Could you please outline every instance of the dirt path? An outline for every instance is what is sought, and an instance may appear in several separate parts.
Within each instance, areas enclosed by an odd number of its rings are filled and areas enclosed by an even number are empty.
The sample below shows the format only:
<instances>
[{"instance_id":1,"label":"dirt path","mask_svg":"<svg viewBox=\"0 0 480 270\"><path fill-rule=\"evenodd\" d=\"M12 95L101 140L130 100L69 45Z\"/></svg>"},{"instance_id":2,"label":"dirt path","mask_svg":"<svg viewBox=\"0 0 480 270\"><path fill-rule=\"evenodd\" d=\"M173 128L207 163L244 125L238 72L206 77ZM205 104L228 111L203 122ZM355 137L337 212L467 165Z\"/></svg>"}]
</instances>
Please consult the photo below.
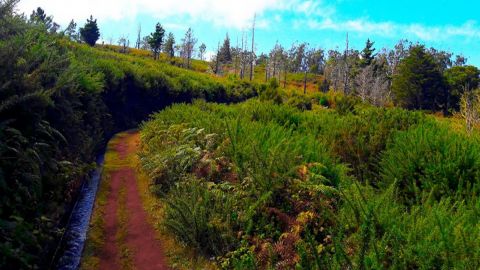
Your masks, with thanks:
<instances>
[{"instance_id":1,"label":"dirt path","mask_svg":"<svg viewBox=\"0 0 480 270\"><path fill-rule=\"evenodd\" d=\"M109 144L104 171L109 184L108 193L103 211L104 225L104 243L99 255L98 268L103 270L132 269L168 269L162 244L155 237L156 232L148 220L148 215L144 209L137 183L137 175L133 160L139 144L139 135L135 132L127 132L116 136Z\"/></svg>"}]
</instances>

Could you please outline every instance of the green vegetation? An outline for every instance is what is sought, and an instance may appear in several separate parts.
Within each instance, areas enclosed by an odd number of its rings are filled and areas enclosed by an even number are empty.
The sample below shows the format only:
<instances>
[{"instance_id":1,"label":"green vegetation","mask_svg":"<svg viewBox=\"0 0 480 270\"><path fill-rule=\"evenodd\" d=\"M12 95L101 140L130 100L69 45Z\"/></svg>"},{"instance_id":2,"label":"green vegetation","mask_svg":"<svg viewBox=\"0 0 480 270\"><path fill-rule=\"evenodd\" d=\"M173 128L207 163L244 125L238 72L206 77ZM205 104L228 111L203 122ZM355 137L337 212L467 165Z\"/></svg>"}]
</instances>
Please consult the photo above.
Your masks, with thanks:
<instances>
[{"instance_id":1,"label":"green vegetation","mask_svg":"<svg viewBox=\"0 0 480 270\"><path fill-rule=\"evenodd\" d=\"M96 19L95 18L94 20L92 15L87 21L87 22L84 27L79 29L80 35L82 40L86 43L91 46L94 46L98 40L100 36L99 28L98 28Z\"/></svg>"},{"instance_id":2,"label":"green vegetation","mask_svg":"<svg viewBox=\"0 0 480 270\"><path fill-rule=\"evenodd\" d=\"M480 172L480 138L476 132L480 121L479 68L465 65L465 58L458 57L454 64L451 53L400 40L393 50L377 50L369 39L361 52L347 47L344 51L311 48L308 43L298 43L287 49L277 44L269 54L256 55L254 43L242 36L242 48L232 46L228 35L211 63L203 61L207 48L200 44L200 60L194 59L198 40L190 28L177 45L174 36L158 24L151 35L142 40L139 32L136 49L128 48L126 39L122 38L121 46L96 44L101 32L92 15L79 30L73 20L62 33L52 17L39 7L28 17L14 12L18 0L0 0L0 269L35 269L53 267L68 214L82 182L94 166L91 162L112 135L119 131L137 127L152 113L165 109L142 126L142 150L139 154L141 166L151 181L153 193L165 203L161 211L164 228L197 253L225 269L411 269L480 269L480 203L478 199ZM102 213L107 192L102 185L92 223L99 228L91 231L84 267L98 266L97 252L104 240ZM460 130L457 119L441 119L418 112L404 110L393 106L422 111L464 117L468 132ZM124 265L131 268L131 256L123 242L127 231L120 230L118 240L124 250ZM125 195L118 216L125 222Z\"/></svg>"},{"instance_id":3,"label":"green vegetation","mask_svg":"<svg viewBox=\"0 0 480 270\"><path fill-rule=\"evenodd\" d=\"M383 268L404 269L408 268L431 269L476 269L480 266L478 185L480 178L480 136L452 130L445 124L423 114L399 109L383 109L357 104L348 111L339 106L335 109L317 109L303 111L293 107L255 99L236 105L220 105L198 101L192 105L175 105L153 116L152 120L144 124L141 131L142 147L140 159L143 168L152 180L153 190L165 203L164 226L182 242L206 257L214 257L219 267L227 269L378 269Z\"/></svg>"},{"instance_id":4,"label":"green vegetation","mask_svg":"<svg viewBox=\"0 0 480 270\"><path fill-rule=\"evenodd\" d=\"M148 43L153 53L155 61L156 60L157 60L159 56L161 47L162 47L164 35L165 35L165 31L161 25L162 24L157 23L156 27L155 32L151 33L151 34L148 38Z\"/></svg>"},{"instance_id":5,"label":"green vegetation","mask_svg":"<svg viewBox=\"0 0 480 270\"><path fill-rule=\"evenodd\" d=\"M94 48L83 44L73 43L65 36L52 30L51 18L39 11L35 12L34 20L28 21L13 12L17 1L0 1L0 7L0 218L0 268L10 269L45 268L52 263L53 253L57 248L65 221L63 217L66 212L87 172L92 169L91 163L104 145L106 140L117 131L135 127L152 112L157 111L174 102L189 102L194 98L203 98L210 101L225 102L240 101L256 95L257 85L213 78L206 74L201 74L172 66L166 63L136 56L119 54L110 50Z\"/></svg>"},{"instance_id":6,"label":"green vegetation","mask_svg":"<svg viewBox=\"0 0 480 270\"><path fill-rule=\"evenodd\" d=\"M447 97L447 90L441 73L432 54L428 53L424 46L417 46L411 48L408 55L400 64L398 68L398 75L393 78L392 85L392 92L394 93L396 103L405 108L436 111L445 106Z\"/></svg>"}]
</instances>

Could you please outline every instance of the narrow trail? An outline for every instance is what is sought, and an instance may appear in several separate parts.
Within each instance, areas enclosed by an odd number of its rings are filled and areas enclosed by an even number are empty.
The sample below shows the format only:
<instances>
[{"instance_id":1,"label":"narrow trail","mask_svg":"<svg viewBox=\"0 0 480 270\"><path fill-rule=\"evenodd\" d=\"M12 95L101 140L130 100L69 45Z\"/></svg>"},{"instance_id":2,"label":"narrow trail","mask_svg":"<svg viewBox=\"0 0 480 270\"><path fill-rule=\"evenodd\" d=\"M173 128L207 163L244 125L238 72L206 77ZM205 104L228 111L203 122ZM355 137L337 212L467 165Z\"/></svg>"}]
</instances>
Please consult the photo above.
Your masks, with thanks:
<instances>
[{"instance_id":1,"label":"narrow trail","mask_svg":"<svg viewBox=\"0 0 480 270\"><path fill-rule=\"evenodd\" d=\"M127 132L118 135L109 143L109 147L106 160L104 172L109 183L109 189L104 211L104 227L105 241L99 256L99 269L105 270L130 269L140 270L145 269L169 269L162 244L155 237L156 232L153 227L148 221L148 214L144 209L137 183L137 174L134 160L139 144L139 134L135 132Z\"/></svg>"}]
</instances>

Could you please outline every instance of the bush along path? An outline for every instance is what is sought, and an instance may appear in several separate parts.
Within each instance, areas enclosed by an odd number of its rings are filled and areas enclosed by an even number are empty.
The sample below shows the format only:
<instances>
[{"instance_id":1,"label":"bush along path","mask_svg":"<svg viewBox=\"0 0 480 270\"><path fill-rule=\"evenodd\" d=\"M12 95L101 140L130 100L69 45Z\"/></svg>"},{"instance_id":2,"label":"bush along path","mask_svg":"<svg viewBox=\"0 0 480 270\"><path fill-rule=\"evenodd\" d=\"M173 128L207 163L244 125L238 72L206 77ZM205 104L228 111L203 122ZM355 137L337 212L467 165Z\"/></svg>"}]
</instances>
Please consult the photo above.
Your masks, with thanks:
<instances>
[{"instance_id":1,"label":"bush along path","mask_svg":"<svg viewBox=\"0 0 480 270\"><path fill-rule=\"evenodd\" d=\"M137 182L136 156L139 140L138 133L132 131L119 134L112 139L108 145L106 155L102 181L97 198L82 262L81 269L100 269L104 270L113 269L168 269L163 246L157 239L155 229L148 221L148 215L143 206Z\"/></svg>"}]
</instances>

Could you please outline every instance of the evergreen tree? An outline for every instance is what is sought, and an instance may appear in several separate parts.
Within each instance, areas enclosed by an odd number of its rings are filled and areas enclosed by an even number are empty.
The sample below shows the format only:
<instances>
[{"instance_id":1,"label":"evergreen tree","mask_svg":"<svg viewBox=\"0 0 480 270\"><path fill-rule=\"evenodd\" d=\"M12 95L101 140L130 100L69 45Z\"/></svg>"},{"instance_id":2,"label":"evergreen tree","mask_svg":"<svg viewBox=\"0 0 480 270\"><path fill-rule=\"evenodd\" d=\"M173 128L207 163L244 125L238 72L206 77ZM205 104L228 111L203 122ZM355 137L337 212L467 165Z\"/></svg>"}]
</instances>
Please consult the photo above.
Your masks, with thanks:
<instances>
[{"instance_id":1,"label":"evergreen tree","mask_svg":"<svg viewBox=\"0 0 480 270\"><path fill-rule=\"evenodd\" d=\"M52 33L54 33L58 30L59 26L58 24L53 21L53 17L52 16L48 16L42 8L39 7L35 10L34 10L30 16L30 23L31 23L44 26L46 29Z\"/></svg>"},{"instance_id":2,"label":"evergreen tree","mask_svg":"<svg viewBox=\"0 0 480 270\"><path fill-rule=\"evenodd\" d=\"M167 37L167 39L164 45L164 52L170 57L174 57L175 55L175 39L173 33L170 32Z\"/></svg>"},{"instance_id":3,"label":"evergreen tree","mask_svg":"<svg viewBox=\"0 0 480 270\"><path fill-rule=\"evenodd\" d=\"M85 42L91 46L95 45L100 36L100 34L96 19L93 19L93 16L89 16L91 17L87 20L87 22L83 28L80 28L80 31L81 39Z\"/></svg>"},{"instance_id":4,"label":"evergreen tree","mask_svg":"<svg viewBox=\"0 0 480 270\"><path fill-rule=\"evenodd\" d=\"M361 54L362 59L360 65L361 63L361 67L365 67L371 64L372 64L373 61L376 55L374 52L377 49L373 48L374 44L375 43L369 40L371 39L368 39L366 43L365 47L362 51Z\"/></svg>"},{"instance_id":5,"label":"evergreen tree","mask_svg":"<svg viewBox=\"0 0 480 270\"><path fill-rule=\"evenodd\" d=\"M220 47L219 57L219 61L221 61L221 63L228 63L232 61L231 48L230 43L230 39L228 34L227 34L223 44L221 48Z\"/></svg>"},{"instance_id":6,"label":"evergreen tree","mask_svg":"<svg viewBox=\"0 0 480 270\"><path fill-rule=\"evenodd\" d=\"M63 32L64 35L68 37L72 40L76 40L78 39L78 35L76 30L77 26L77 24L73 21L75 20L71 20L68 26L67 27Z\"/></svg>"},{"instance_id":7,"label":"evergreen tree","mask_svg":"<svg viewBox=\"0 0 480 270\"><path fill-rule=\"evenodd\" d=\"M48 30L52 25L53 21L53 20L51 16L47 16L45 12L42 8L39 7L35 10L34 10L30 16L30 22L36 24L42 24L46 26Z\"/></svg>"},{"instance_id":8,"label":"evergreen tree","mask_svg":"<svg viewBox=\"0 0 480 270\"><path fill-rule=\"evenodd\" d=\"M163 42L165 31L161 24L157 23L156 25L155 32L151 33L149 37L149 44L151 49L153 53L154 60L158 59Z\"/></svg>"},{"instance_id":9,"label":"evergreen tree","mask_svg":"<svg viewBox=\"0 0 480 270\"><path fill-rule=\"evenodd\" d=\"M409 55L399 63L397 72L393 78L392 85L392 90L395 102L399 105L409 109L432 110L436 110L441 108L446 109L447 95L443 77L437 64L432 55L427 52L424 46L417 45L410 48Z\"/></svg>"},{"instance_id":10,"label":"evergreen tree","mask_svg":"<svg viewBox=\"0 0 480 270\"><path fill-rule=\"evenodd\" d=\"M475 89L479 86L480 82L480 71L477 67L473 66L454 66L444 72L444 76L448 84L449 90L449 106L456 110L460 110L460 99L464 93L465 88Z\"/></svg>"}]
</instances>

